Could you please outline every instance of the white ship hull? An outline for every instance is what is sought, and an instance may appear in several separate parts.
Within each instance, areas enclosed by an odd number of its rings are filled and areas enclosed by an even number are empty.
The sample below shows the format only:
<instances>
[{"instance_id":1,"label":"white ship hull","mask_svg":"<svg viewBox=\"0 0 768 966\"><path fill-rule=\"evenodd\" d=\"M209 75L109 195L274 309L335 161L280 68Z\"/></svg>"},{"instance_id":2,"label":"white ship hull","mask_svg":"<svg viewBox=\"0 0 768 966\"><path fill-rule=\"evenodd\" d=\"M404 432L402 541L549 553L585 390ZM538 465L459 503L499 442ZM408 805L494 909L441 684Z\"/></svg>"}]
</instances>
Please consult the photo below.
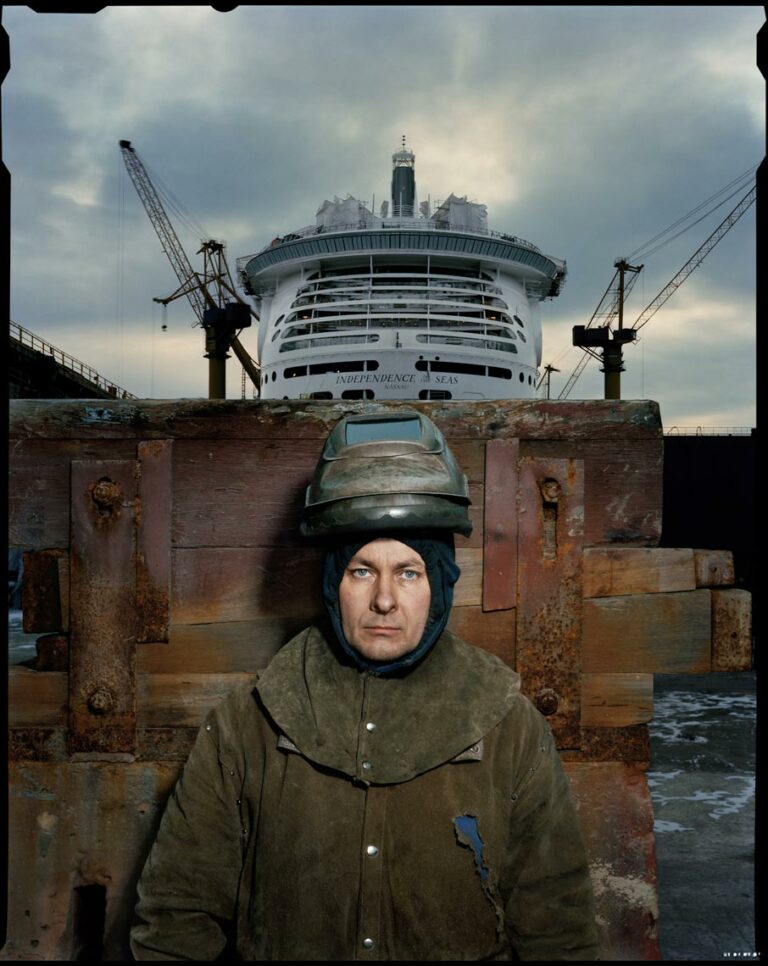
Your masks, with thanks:
<instances>
[{"instance_id":1,"label":"white ship hull","mask_svg":"<svg viewBox=\"0 0 768 966\"><path fill-rule=\"evenodd\" d=\"M446 214L424 217L377 218L355 199L338 202L336 222L329 201L318 211L318 224L275 240L256 255L237 260L242 284L256 301L260 317L259 342L262 399L522 399L535 397L541 361L542 335L537 303L558 294L566 264L516 237L489 231L484 226L484 207L458 200L462 223ZM358 206L355 223L348 223L351 202ZM476 221L468 224L467 208Z\"/></svg>"}]
</instances>

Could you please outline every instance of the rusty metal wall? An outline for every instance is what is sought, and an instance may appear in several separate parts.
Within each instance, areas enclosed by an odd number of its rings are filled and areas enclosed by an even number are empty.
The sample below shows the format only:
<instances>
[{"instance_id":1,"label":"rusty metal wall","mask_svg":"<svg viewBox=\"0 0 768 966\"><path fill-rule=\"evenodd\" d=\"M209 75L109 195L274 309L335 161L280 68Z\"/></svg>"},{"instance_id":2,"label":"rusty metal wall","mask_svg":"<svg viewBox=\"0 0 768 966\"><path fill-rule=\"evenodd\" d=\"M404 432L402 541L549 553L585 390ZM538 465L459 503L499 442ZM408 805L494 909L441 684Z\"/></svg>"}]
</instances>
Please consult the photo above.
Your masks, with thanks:
<instances>
[{"instance_id":1,"label":"rusty metal wall","mask_svg":"<svg viewBox=\"0 0 768 966\"><path fill-rule=\"evenodd\" d=\"M380 408L361 403L84 401L10 403L10 545L25 550L24 630L39 634L37 659L10 672L11 805L9 929L1 959L76 959L87 949L91 958L125 959L135 884L170 791L204 714L232 687L266 664L282 643L319 613L317 551L301 542L297 528L303 493L330 427L344 414ZM586 835L598 902L603 959L658 959L652 812L644 772L648 762L649 683L662 660L699 659L701 646L679 642L680 627L670 628L670 647L657 646L654 666L625 669L621 646L606 644L610 606L629 600L627 621L635 620L633 605L686 622L712 592L696 583L694 557L675 560L675 593L645 592L636 571L669 570L673 563L656 549L661 531L662 436L658 409L652 402L407 403L430 416L442 429L469 480L475 532L456 541L462 574L450 626L465 639L496 654L522 672L525 691L550 720L576 796ZM597 549L632 556L630 594L587 598L606 586ZM83 923L104 920L94 936ZM588 605L590 637L583 636Z\"/></svg>"}]
</instances>

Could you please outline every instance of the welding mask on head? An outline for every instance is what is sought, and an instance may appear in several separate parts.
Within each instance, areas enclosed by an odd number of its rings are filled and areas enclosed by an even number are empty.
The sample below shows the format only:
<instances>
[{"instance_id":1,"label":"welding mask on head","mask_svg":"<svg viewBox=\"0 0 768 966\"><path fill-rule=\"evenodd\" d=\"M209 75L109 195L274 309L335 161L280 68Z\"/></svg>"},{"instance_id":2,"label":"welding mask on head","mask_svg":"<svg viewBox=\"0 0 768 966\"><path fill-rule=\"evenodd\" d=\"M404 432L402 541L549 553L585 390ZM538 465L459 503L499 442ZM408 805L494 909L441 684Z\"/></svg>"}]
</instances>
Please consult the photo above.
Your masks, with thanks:
<instances>
[{"instance_id":1,"label":"welding mask on head","mask_svg":"<svg viewBox=\"0 0 768 966\"><path fill-rule=\"evenodd\" d=\"M301 531L304 536L336 538L342 534L412 530L443 530L468 536L473 528L468 515L469 498L467 480L459 468L440 431L429 418L416 411L400 409L345 417L331 430L312 481L306 491Z\"/></svg>"}]
</instances>

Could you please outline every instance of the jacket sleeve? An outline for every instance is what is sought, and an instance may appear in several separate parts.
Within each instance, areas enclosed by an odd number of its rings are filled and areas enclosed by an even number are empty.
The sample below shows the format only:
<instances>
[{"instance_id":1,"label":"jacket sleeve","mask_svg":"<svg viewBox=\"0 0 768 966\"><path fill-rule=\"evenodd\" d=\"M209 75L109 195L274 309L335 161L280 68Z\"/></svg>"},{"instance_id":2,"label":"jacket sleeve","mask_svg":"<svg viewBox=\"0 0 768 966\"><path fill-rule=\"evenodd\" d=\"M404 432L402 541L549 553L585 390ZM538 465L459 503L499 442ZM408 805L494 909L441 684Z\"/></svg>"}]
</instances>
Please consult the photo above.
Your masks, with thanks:
<instances>
[{"instance_id":1,"label":"jacket sleeve","mask_svg":"<svg viewBox=\"0 0 768 966\"><path fill-rule=\"evenodd\" d=\"M236 915L237 892L242 862L241 832L235 771L227 762L221 748L219 716L213 711L202 727L164 813L156 840L151 850L138 883L138 902L130 938L131 949L136 960L214 960L225 948L229 932Z\"/></svg>"},{"instance_id":2,"label":"jacket sleeve","mask_svg":"<svg viewBox=\"0 0 768 966\"><path fill-rule=\"evenodd\" d=\"M512 823L510 835L509 875L506 906L507 931L511 945L521 960L545 961L593 960L597 959L597 936L593 893L582 834L568 780L561 763L550 728L538 711L527 701L525 729L528 747L519 758L524 762L512 800Z\"/></svg>"}]
</instances>

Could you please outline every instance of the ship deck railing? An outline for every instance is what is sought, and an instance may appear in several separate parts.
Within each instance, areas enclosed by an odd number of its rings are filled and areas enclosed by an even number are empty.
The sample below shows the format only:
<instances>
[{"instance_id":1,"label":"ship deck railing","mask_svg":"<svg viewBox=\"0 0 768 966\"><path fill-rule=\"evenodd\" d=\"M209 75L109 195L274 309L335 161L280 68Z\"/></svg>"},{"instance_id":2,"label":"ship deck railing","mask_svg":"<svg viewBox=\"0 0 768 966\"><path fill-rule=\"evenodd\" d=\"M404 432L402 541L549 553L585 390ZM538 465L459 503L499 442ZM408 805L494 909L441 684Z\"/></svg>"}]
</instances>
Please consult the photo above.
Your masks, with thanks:
<instances>
[{"instance_id":1,"label":"ship deck railing","mask_svg":"<svg viewBox=\"0 0 768 966\"><path fill-rule=\"evenodd\" d=\"M409 217L384 219L373 216L368 218L361 218L354 222L329 226L310 225L275 238L256 253L238 259L238 264L246 262L279 244L321 234L332 234L371 230L399 230L406 229L424 231L456 232L508 241L537 253L542 254L540 249L531 243L516 236L490 229L453 225L448 222L434 222L430 219Z\"/></svg>"}]
</instances>

